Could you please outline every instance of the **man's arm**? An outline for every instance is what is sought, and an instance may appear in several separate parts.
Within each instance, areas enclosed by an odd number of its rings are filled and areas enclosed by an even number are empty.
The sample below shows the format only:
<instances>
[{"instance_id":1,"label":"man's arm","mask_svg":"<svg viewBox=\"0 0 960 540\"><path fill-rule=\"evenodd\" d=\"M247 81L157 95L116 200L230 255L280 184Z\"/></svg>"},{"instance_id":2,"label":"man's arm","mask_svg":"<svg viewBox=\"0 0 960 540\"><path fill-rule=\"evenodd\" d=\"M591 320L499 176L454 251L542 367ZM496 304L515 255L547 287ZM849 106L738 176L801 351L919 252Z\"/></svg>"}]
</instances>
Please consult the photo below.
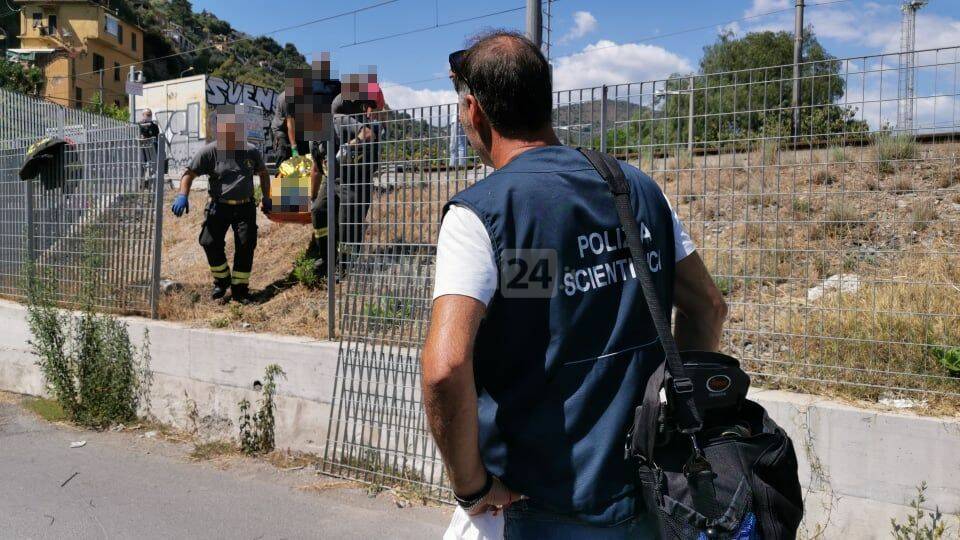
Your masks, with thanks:
<instances>
[{"instance_id":1,"label":"man's arm","mask_svg":"<svg viewBox=\"0 0 960 540\"><path fill-rule=\"evenodd\" d=\"M721 294L697 252L693 252L676 264L674 302L677 309L674 335L680 350L718 351L723 325L727 315L727 306Z\"/></svg>"},{"instance_id":2,"label":"man's arm","mask_svg":"<svg viewBox=\"0 0 960 540\"><path fill-rule=\"evenodd\" d=\"M198 176L193 170L187 169L182 176L180 182L179 193L186 196L190 196L189 195L193 180Z\"/></svg>"},{"instance_id":3,"label":"man's arm","mask_svg":"<svg viewBox=\"0 0 960 540\"><path fill-rule=\"evenodd\" d=\"M477 401L473 365L474 340L487 307L481 302L473 298L457 295L444 295L435 300L429 329L422 356L422 384L425 409L433 436L448 468L454 492L463 496L475 493L484 487L487 473L480 457Z\"/></svg>"},{"instance_id":4,"label":"man's arm","mask_svg":"<svg viewBox=\"0 0 960 540\"><path fill-rule=\"evenodd\" d=\"M292 152L296 153L298 152L297 148L296 129L296 122L293 116L288 116L286 119L286 128L289 142L290 141Z\"/></svg>"}]
</instances>

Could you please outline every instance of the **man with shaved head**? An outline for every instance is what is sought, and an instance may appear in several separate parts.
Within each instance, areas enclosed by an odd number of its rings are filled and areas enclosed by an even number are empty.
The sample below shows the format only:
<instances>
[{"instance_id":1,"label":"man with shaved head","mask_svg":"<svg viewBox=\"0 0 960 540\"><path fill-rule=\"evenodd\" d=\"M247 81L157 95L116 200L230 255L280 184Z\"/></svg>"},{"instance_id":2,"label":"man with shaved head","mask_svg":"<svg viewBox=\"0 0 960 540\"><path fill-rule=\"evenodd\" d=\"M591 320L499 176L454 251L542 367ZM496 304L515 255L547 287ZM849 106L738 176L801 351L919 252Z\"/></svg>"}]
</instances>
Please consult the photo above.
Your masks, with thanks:
<instances>
[{"instance_id":1,"label":"man with shaved head","mask_svg":"<svg viewBox=\"0 0 960 540\"><path fill-rule=\"evenodd\" d=\"M552 128L552 90L549 64L534 43L513 32L496 31L476 39L470 48L450 54L451 79L459 97L459 120L475 153L496 171L451 199L446 207L438 241L432 319L422 358L423 395L431 430L445 462L457 501L469 515L504 511L506 538L657 538L652 519L644 512L636 484L636 466L623 455L626 435L650 375L663 363L663 355L607 184L583 154L560 143ZM675 212L654 181L634 167L621 163L633 200L634 213L644 235L651 275L662 305L676 307L674 334L682 349L717 350L727 307Z\"/></svg>"}]
</instances>

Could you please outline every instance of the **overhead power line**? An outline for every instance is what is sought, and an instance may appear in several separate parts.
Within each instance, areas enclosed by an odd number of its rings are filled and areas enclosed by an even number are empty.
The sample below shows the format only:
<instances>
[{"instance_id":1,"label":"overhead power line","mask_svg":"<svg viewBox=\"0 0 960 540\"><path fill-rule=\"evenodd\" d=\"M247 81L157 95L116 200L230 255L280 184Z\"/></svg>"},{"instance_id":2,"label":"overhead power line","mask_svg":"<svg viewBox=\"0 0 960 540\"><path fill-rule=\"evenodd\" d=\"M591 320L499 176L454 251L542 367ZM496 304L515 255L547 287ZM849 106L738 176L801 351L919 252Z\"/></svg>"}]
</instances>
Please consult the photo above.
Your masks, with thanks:
<instances>
[{"instance_id":1,"label":"overhead power line","mask_svg":"<svg viewBox=\"0 0 960 540\"><path fill-rule=\"evenodd\" d=\"M795 11L793 6L789 8L774 10L726 21L719 22L656 35L647 36L624 43L592 48L573 54L580 55L592 54L597 51L627 46L639 43L661 39L731 24L782 13ZM403 86L407 85L446 79L446 76L441 76L413 81L395 83L388 85L384 85L383 88L387 88L395 86ZM819 3L809 4L806 7L818 7L849 2L853 0L830 0Z\"/></svg>"},{"instance_id":2,"label":"overhead power line","mask_svg":"<svg viewBox=\"0 0 960 540\"><path fill-rule=\"evenodd\" d=\"M518 11L525 10L526 5L515 8L506 9L475 16L449 21L442 23L437 22L433 25L388 35L381 36L341 46L341 48L347 48L370 43L409 35L427 31L431 31L440 28L473 21Z\"/></svg>"}]
</instances>

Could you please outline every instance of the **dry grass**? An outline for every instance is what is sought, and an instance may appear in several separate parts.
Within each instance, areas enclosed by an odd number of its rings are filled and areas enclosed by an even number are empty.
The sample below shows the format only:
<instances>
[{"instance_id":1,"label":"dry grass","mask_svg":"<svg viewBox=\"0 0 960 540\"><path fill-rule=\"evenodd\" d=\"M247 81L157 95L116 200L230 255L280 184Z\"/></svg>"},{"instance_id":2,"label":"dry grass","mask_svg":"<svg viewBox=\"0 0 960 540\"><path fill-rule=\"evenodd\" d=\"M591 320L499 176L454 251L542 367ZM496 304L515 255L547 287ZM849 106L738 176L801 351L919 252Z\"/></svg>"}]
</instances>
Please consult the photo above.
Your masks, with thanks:
<instances>
[{"instance_id":1,"label":"dry grass","mask_svg":"<svg viewBox=\"0 0 960 540\"><path fill-rule=\"evenodd\" d=\"M906 194L911 192L916 188L912 177L906 174L901 173L894 178L891 191L895 194Z\"/></svg>"},{"instance_id":2,"label":"dry grass","mask_svg":"<svg viewBox=\"0 0 960 540\"><path fill-rule=\"evenodd\" d=\"M813 184L819 186L826 185L830 185L836 183L837 179L833 173L826 169L820 169L815 172L812 179Z\"/></svg>"},{"instance_id":3,"label":"dry grass","mask_svg":"<svg viewBox=\"0 0 960 540\"><path fill-rule=\"evenodd\" d=\"M828 294L814 305L794 307L791 316L781 317L782 325L778 330L785 335L791 364L765 367L789 376L791 382L781 382L785 386L805 391L823 390L819 383L799 381L804 377L825 381L845 380L855 385L846 389L858 397L875 401L890 388L914 388L938 392L960 394L960 378L953 377L938 361L936 351L942 347L954 347L960 340L960 256L911 253L901 259L901 263L886 269L883 276L863 283L856 293ZM952 413L956 413L957 400L954 396ZM916 314L938 314L934 318ZM799 336L824 336L819 338Z\"/></svg>"},{"instance_id":4,"label":"dry grass","mask_svg":"<svg viewBox=\"0 0 960 540\"><path fill-rule=\"evenodd\" d=\"M209 442L196 443L189 455L190 459L194 461L208 461L223 457L241 455L236 443L231 441L211 441Z\"/></svg>"},{"instance_id":5,"label":"dry grass","mask_svg":"<svg viewBox=\"0 0 960 540\"><path fill-rule=\"evenodd\" d=\"M928 199L915 201L911 206L910 211L912 231L922 231L928 228L933 223L937 216L936 208L933 201Z\"/></svg>"},{"instance_id":6,"label":"dry grass","mask_svg":"<svg viewBox=\"0 0 960 540\"><path fill-rule=\"evenodd\" d=\"M939 175L936 179L935 186L940 189L947 189L955 185L960 184L960 170L955 170L945 174Z\"/></svg>"},{"instance_id":7,"label":"dry grass","mask_svg":"<svg viewBox=\"0 0 960 540\"><path fill-rule=\"evenodd\" d=\"M184 286L181 291L161 296L160 318L187 322L199 326L298 335L320 338L327 338L326 309L326 291L305 287L289 277L296 254L307 246L312 233L310 225L276 224L258 214L259 238L251 281L255 302L246 306L211 301L208 296L212 281L204 253L197 240L202 222L206 194L194 192L191 196L191 213L178 219L168 214L164 217L163 276L179 282ZM229 262L233 260L232 234L228 233L227 254Z\"/></svg>"}]
</instances>

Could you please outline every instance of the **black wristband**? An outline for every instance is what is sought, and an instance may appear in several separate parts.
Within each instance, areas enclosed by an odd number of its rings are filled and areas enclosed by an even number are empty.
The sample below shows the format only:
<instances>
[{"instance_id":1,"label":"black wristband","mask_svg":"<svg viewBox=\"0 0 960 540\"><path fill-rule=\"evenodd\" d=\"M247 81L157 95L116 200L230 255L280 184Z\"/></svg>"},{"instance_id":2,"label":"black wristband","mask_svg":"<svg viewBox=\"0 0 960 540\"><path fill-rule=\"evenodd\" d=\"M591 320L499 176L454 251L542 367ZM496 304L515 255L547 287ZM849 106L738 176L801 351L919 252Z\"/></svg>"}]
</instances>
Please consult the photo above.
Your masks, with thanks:
<instances>
[{"instance_id":1,"label":"black wristband","mask_svg":"<svg viewBox=\"0 0 960 540\"><path fill-rule=\"evenodd\" d=\"M464 497L462 497L454 493L455 499L460 506L464 508L469 508L480 502L491 491L493 484L493 476L488 470L485 483L482 489L474 494Z\"/></svg>"}]
</instances>

